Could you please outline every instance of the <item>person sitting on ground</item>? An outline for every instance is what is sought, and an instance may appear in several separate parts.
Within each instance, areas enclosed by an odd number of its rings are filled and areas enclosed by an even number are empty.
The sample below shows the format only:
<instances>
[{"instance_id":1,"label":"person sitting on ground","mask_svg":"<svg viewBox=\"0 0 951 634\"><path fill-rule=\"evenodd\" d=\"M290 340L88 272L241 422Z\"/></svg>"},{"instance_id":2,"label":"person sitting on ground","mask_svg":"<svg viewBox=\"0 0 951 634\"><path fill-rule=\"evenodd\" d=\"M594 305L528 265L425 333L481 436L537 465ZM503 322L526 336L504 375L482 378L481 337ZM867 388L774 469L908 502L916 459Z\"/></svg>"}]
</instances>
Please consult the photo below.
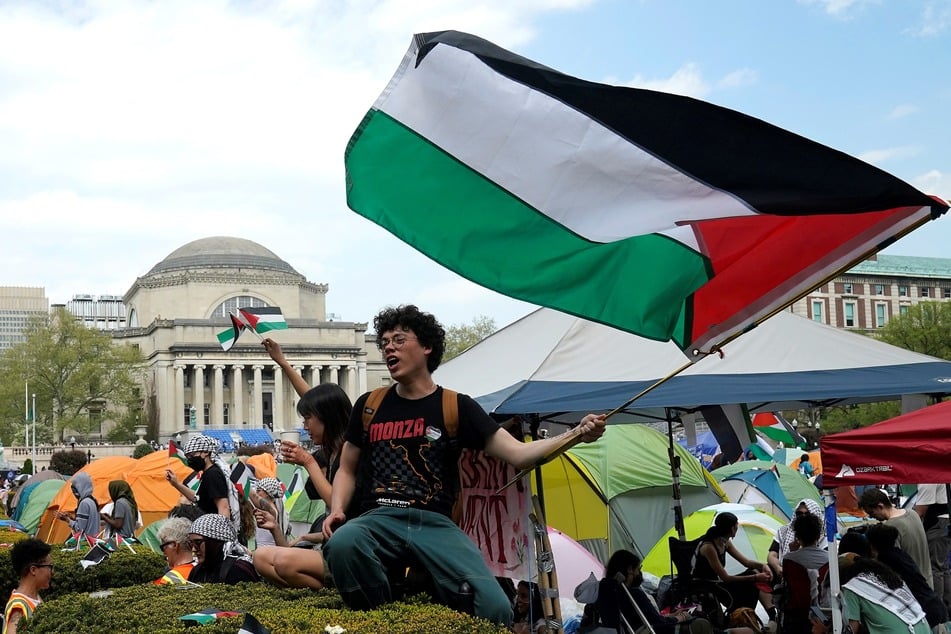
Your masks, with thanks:
<instances>
[{"instance_id":1,"label":"person sitting on ground","mask_svg":"<svg viewBox=\"0 0 951 634\"><path fill-rule=\"evenodd\" d=\"M872 550L873 557L897 573L924 611L929 625L933 628L948 620L948 611L940 596L928 586L917 565L905 551L897 547L898 531L895 527L887 524L879 524L868 527L867 538Z\"/></svg>"},{"instance_id":2,"label":"person sitting on ground","mask_svg":"<svg viewBox=\"0 0 951 634\"><path fill-rule=\"evenodd\" d=\"M284 491L283 486L277 478L262 478L254 484L250 494L250 498L253 505L256 525L256 547L269 546L287 546L291 531L289 515L284 506Z\"/></svg>"},{"instance_id":3,"label":"person sitting on ground","mask_svg":"<svg viewBox=\"0 0 951 634\"><path fill-rule=\"evenodd\" d=\"M49 588L53 572L53 564L50 556L51 546L38 539L30 538L17 542L12 548L10 558L13 569L19 580L17 587L13 590L4 610L3 634L16 634L19 622L31 618L37 606L42 602L39 592Z\"/></svg>"},{"instance_id":4,"label":"person sitting on ground","mask_svg":"<svg viewBox=\"0 0 951 634\"><path fill-rule=\"evenodd\" d=\"M259 577L255 570L249 553L237 540L237 535L231 522L219 514L206 514L195 520L191 526L189 538L197 563L189 574L188 581L195 583L221 583L234 584L244 581L258 581Z\"/></svg>"},{"instance_id":5,"label":"person sitting on ground","mask_svg":"<svg viewBox=\"0 0 951 634\"><path fill-rule=\"evenodd\" d=\"M900 535L897 545L913 559L930 588L934 589L931 562L926 533L921 520L917 512L894 507L890 498L884 491L874 488L870 488L863 491L859 500L859 505L868 516L895 527Z\"/></svg>"},{"instance_id":6,"label":"person sitting on ground","mask_svg":"<svg viewBox=\"0 0 951 634\"><path fill-rule=\"evenodd\" d=\"M641 568L642 561L639 556L627 550L620 550L613 553L607 564L604 578L599 582L595 613L599 615L601 625L607 628L615 628L618 632L634 631L639 634L647 630L631 601L631 597L650 625L657 634L673 634L677 632L688 632L692 634L704 634L716 632L710 622L703 618L695 618L687 611L676 611L666 616L659 613L654 603L641 586L644 577ZM732 628L727 632L752 634L752 630L745 628Z\"/></svg>"},{"instance_id":7,"label":"person sitting on ground","mask_svg":"<svg viewBox=\"0 0 951 634\"><path fill-rule=\"evenodd\" d=\"M843 596L845 604L844 618L848 620L852 632L856 634L863 632L871 634L891 632L909 632L915 634L927 634L931 631L924 612L908 588L897 574L881 562L870 558L859 557L852 553L844 553L839 560Z\"/></svg>"},{"instance_id":8,"label":"person sitting on ground","mask_svg":"<svg viewBox=\"0 0 951 634\"><path fill-rule=\"evenodd\" d=\"M165 574L153 583L160 585L165 584L177 585L187 583L188 578L194 566L194 557L189 539L192 522L182 517L176 517L165 521L157 532L157 537L160 542L160 550L165 557L168 565L168 569Z\"/></svg>"},{"instance_id":9,"label":"person sitting on ground","mask_svg":"<svg viewBox=\"0 0 951 634\"><path fill-rule=\"evenodd\" d=\"M130 485L125 480L112 480L107 487L113 503L113 508L111 514L102 514L102 519L107 526L107 538L113 534L117 534L126 539L135 538L135 532L139 519L138 508Z\"/></svg>"},{"instance_id":10,"label":"person sitting on ground","mask_svg":"<svg viewBox=\"0 0 951 634\"><path fill-rule=\"evenodd\" d=\"M93 496L93 484L89 474L81 471L75 474L70 482L71 491L78 501L75 517L67 513L56 511L54 514L56 518L68 523L73 533L94 538L98 536L101 531L100 527L101 521L99 510L99 504Z\"/></svg>"},{"instance_id":11,"label":"person sitting on ground","mask_svg":"<svg viewBox=\"0 0 951 634\"><path fill-rule=\"evenodd\" d=\"M722 585L732 598L732 609L743 607L754 609L761 596L769 594L758 587L758 583L769 584L773 578L768 565L751 560L741 553L731 541L739 529L739 522L735 513L723 512L715 516L714 523L702 537L699 543L697 556L692 576L696 579L711 581L722 581ZM747 569L741 575L733 575L727 572L725 566L727 553ZM771 597L763 603L769 605L767 610L771 620L775 620L775 609L771 604Z\"/></svg>"},{"instance_id":12,"label":"person sitting on ground","mask_svg":"<svg viewBox=\"0 0 951 634\"><path fill-rule=\"evenodd\" d=\"M346 393L337 384L321 384L305 392L297 405L298 414L303 417L303 425L313 442L321 445L328 459L326 471L320 467L317 458L295 443L281 442L281 452L285 462L303 465L310 476L308 481L310 492L315 493L329 506L331 499L332 487L331 483L339 465L343 436L352 411L352 405ZM304 548L283 548L279 546L257 548L254 554L254 566L261 576L281 587L291 587L320 589L324 586L325 564L322 552ZM276 525L275 518L258 509L256 513L260 526ZM317 532L308 539L308 543L319 543L323 541L323 532ZM294 540L288 546L294 546L301 540Z\"/></svg>"},{"instance_id":13,"label":"person sitting on ground","mask_svg":"<svg viewBox=\"0 0 951 634\"><path fill-rule=\"evenodd\" d=\"M545 634L547 627L542 605L540 593L537 584L529 581L519 581L516 590L516 595L513 605L514 616L511 631L515 634Z\"/></svg>"},{"instance_id":14,"label":"person sitting on ground","mask_svg":"<svg viewBox=\"0 0 951 634\"><path fill-rule=\"evenodd\" d=\"M801 516L810 514L816 517L820 523L820 535L816 546L823 549L827 548L827 539L825 535L825 526L823 509L819 503L813 499L809 498L801 500L795 508L794 515L791 521L777 530L775 538L770 546L767 560L774 577L774 582L782 578L782 560L790 551L799 547L793 528L793 523L795 519Z\"/></svg>"},{"instance_id":15,"label":"person sitting on ground","mask_svg":"<svg viewBox=\"0 0 951 634\"><path fill-rule=\"evenodd\" d=\"M789 561L797 563L807 570L810 581L810 596L811 602L817 604L819 599L818 574L819 569L828 562L828 552L818 545L821 535L822 525L818 517L810 513L797 516L793 522L794 539L796 547L791 549L783 559L783 564Z\"/></svg>"}]
</instances>

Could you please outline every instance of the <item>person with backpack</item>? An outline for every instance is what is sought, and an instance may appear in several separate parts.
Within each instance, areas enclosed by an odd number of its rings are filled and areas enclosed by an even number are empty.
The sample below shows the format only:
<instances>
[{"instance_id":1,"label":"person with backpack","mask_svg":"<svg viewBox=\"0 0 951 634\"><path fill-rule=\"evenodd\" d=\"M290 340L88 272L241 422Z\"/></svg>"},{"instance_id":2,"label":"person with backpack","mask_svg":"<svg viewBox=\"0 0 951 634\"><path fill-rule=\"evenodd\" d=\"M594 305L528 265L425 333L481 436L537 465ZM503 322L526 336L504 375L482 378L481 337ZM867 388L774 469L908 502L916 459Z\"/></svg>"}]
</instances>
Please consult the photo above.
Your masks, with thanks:
<instances>
[{"instance_id":1,"label":"person with backpack","mask_svg":"<svg viewBox=\"0 0 951 634\"><path fill-rule=\"evenodd\" d=\"M345 437L339 470L334 480L331 510L324 524L324 553L337 588L347 606L356 609L372 609L393 599L391 580L409 568L420 567L430 574L437 601L507 626L512 623L512 606L481 556L481 551L451 519L459 481L458 457L462 447L480 449L519 468L531 468L568 440L564 435L524 444L505 431L472 398L447 390L433 382L432 375L441 362L445 346L445 331L435 317L411 305L383 309L374 319L377 344L394 384L358 398ZM590 443L604 434L605 416L589 414L582 419L579 429L569 432ZM353 518L346 509L359 487L362 514Z\"/></svg>"}]
</instances>

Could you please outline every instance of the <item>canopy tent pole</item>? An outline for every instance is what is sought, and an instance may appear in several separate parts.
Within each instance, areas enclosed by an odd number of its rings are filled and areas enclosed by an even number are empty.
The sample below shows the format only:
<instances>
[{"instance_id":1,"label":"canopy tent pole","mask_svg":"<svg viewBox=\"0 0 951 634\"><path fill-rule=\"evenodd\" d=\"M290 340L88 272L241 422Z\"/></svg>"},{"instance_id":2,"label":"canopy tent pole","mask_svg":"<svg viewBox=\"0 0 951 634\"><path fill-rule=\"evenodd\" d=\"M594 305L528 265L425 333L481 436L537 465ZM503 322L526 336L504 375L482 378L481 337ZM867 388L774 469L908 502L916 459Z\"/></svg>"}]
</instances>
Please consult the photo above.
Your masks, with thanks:
<instances>
[{"instance_id":1,"label":"canopy tent pole","mask_svg":"<svg viewBox=\"0 0 951 634\"><path fill-rule=\"evenodd\" d=\"M668 428L668 452L671 469L674 519L674 526L681 541L686 541L680 484L681 466L680 456L676 455L673 436L673 420L671 414L670 408L665 408Z\"/></svg>"},{"instance_id":2,"label":"canopy tent pole","mask_svg":"<svg viewBox=\"0 0 951 634\"><path fill-rule=\"evenodd\" d=\"M830 594L830 605L832 609L833 625L833 634L840 634L844 631L843 606L838 560L836 536L837 529L836 500L834 489L823 489L823 499L825 507L825 518L828 546Z\"/></svg>"}]
</instances>

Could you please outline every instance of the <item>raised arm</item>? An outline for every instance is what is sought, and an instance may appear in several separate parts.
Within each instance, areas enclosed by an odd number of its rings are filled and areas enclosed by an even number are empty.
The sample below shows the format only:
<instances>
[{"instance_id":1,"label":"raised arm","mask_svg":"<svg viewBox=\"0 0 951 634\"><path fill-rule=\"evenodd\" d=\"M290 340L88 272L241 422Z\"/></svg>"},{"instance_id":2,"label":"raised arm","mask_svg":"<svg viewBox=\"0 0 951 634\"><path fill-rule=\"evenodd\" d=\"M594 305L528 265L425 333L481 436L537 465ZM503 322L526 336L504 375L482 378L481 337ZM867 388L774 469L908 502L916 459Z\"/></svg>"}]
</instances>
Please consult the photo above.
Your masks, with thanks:
<instances>
[{"instance_id":1,"label":"raised arm","mask_svg":"<svg viewBox=\"0 0 951 634\"><path fill-rule=\"evenodd\" d=\"M521 442L503 429L499 429L487 439L485 449L488 454L505 461L520 469L529 468L537 464L562 445L574 431L567 432L558 436L526 443ZM600 438L604 433L606 423L605 415L588 414L580 421L583 442L592 442Z\"/></svg>"},{"instance_id":2,"label":"raised arm","mask_svg":"<svg viewBox=\"0 0 951 634\"><path fill-rule=\"evenodd\" d=\"M304 379L290 364L285 357L280 345L271 338L263 338L262 344L272 360L280 366L285 376L289 379L298 395L303 396L311 387Z\"/></svg>"}]
</instances>

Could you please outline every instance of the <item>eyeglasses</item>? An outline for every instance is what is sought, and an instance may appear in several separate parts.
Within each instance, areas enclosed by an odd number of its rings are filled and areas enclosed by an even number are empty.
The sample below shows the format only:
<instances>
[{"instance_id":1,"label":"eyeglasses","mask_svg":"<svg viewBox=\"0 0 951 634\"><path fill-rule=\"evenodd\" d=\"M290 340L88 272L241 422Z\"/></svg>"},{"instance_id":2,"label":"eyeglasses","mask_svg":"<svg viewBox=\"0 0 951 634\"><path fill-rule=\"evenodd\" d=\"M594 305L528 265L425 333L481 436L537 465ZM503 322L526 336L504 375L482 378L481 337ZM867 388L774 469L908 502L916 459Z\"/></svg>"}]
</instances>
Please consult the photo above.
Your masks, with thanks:
<instances>
[{"instance_id":1,"label":"eyeglasses","mask_svg":"<svg viewBox=\"0 0 951 634\"><path fill-rule=\"evenodd\" d=\"M178 543L179 542L173 541L168 541L160 544L160 550L163 551L167 548L172 546Z\"/></svg>"},{"instance_id":2,"label":"eyeglasses","mask_svg":"<svg viewBox=\"0 0 951 634\"><path fill-rule=\"evenodd\" d=\"M52 571L54 568L54 564L50 563L48 564L33 564L34 567L39 568L48 568Z\"/></svg>"},{"instance_id":3,"label":"eyeglasses","mask_svg":"<svg viewBox=\"0 0 951 634\"><path fill-rule=\"evenodd\" d=\"M382 338L378 341L377 346L380 351L384 350L391 342L395 348L401 348L408 340L418 340L417 338L398 334L391 338Z\"/></svg>"}]
</instances>

